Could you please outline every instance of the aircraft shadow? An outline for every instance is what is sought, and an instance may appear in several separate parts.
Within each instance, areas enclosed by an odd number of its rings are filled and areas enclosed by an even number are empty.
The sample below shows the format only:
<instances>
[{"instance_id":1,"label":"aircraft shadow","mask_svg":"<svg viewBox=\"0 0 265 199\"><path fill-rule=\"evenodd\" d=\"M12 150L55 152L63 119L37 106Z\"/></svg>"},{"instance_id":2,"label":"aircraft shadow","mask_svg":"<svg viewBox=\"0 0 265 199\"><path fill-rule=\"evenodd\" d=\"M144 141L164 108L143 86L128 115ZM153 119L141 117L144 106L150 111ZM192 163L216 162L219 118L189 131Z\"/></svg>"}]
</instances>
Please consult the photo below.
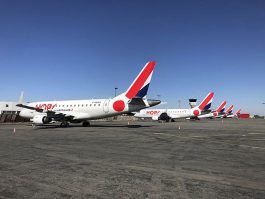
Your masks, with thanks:
<instances>
[{"instance_id":1,"label":"aircraft shadow","mask_svg":"<svg viewBox=\"0 0 265 199\"><path fill-rule=\"evenodd\" d=\"M85 128L83 129L90 128L105 128L103 127L112 128L137 128L148 127L152 127L152 125L121 125L101 124L103 125L97 124L93 124L89 127L84 127L80 125L70 125L67 127L62 127L59 125L52 125L38 126L34 126L36 127L32 129L40 129L38 130L45 129L56 129L58 128L63 129L76 128L80 127L78 128Z\"/></svg>"}]
</instances>

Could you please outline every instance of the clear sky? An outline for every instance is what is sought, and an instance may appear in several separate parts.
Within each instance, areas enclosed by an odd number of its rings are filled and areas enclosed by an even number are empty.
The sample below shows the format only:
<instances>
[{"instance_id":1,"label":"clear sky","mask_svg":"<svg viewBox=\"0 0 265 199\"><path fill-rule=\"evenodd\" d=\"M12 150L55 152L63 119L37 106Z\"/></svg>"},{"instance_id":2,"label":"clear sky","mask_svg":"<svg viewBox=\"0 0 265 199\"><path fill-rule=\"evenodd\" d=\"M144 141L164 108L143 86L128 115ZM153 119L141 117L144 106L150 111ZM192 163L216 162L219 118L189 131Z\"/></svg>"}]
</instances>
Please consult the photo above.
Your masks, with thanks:
<instances>
[{"instance_id":1,"label":"clear sky","mask_svg":"<svg viewBox=\"0 0 265 199\"><path fill-rule=\"evenodd\" d=\"M242 108L244 112L249 112L253 114L263 114L265 110L265 88L265 0L200 0L175 1L136 0L132 1L116 0L30 0L0 0L0 100L17 100L21 90L25 90L25 97L27 101L78 99L101 98L108 98L114 96L114 88L118 87L117 93L124 92L147 61L154 59L157 63L149 89L148 98L159 98L163 101L167 101L166 107L178 107L178 100L181 100L181 108L188 107L188 98L197 98L201 100L210 90L215 92L213 107L218 106L222 100L227 100L228 104L235 104L235 109Z\"/></svg>"}]
</instances>

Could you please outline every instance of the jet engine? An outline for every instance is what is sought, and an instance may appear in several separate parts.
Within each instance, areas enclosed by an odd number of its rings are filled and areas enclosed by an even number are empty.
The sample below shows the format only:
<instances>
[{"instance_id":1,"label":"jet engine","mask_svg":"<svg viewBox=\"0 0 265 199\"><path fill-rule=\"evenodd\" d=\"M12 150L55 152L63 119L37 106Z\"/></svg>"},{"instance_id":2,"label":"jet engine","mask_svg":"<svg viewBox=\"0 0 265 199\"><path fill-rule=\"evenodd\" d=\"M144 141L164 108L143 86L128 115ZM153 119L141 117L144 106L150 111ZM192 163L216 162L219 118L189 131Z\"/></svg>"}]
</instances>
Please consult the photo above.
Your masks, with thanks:
<instances>
[{"instance_id":1,"label":"jet engine","mask_svg":"<svg viewBox=\"0 0 265 199\"><path fill-rule=\"evenodd\" d=\"M171 119L170 115L169 117L168 114L165 112L161 114L160 115L158 118L159 120L163 120L167 122L169 122Z\"/></svg>"},{"instance_id":2,"label":"jet engine","mask_svg":"<svg viewBox=\"0 0 265 199\"><path fill-rule=\"evenodd\" d=\"M32 122L36 124L47 124L51 122L52 120L53 119L46 117L48 116L39 115L37 115L33 117Z\"/></svg>"}]
</instances>

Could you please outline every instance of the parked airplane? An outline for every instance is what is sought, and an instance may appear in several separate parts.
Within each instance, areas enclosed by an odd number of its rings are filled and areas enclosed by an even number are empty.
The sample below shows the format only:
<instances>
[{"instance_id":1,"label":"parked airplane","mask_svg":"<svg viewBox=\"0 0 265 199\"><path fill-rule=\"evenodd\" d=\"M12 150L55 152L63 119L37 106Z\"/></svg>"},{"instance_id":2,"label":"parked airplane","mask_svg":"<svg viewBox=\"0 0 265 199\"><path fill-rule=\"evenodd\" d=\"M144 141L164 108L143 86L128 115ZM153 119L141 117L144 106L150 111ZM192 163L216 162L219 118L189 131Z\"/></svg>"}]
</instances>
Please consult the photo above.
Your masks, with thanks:
<instances>
[{"instance_id":1,"label":"parked airplane","mask_svg":"<svg viewBox=\"0 0 265 199\"><path fill-rule=\"evenodd\" d=\"M17 104L17 106L23 108L21 112L20 111L20 116L30 118L33 123L33 126L37 124L47 124L53 121L57 121L61 122L61 126L65 127L69 125L69 123L82 123L83 126L90 126L89 120L99 119L123 114L141 110L145 108L154 106L160 103L160 100L151 100L143 98L147 95L147 93L155 65L156 63L153 61L147 63L138 75L126 92L123 93L112 99L101 99L79 100L59 101L55 101L37 102L26 104Z\"/></svg>"},{"instance_id":2,"label":"parked airplane","mask_svg":"<svg viewBox=\"0 0 265 199\"><path fill-rule=\"evenodd\" d=\"M231 118L238 117L239 114L240 116L240 113L241 109L239 109L235 114L231 114L226 116L227 118Z\"/></svg>"},{"instance_id":3,"label":"parked airplane","mask_svg":"<svg viewBox=\"0 0 265 199\"><path fill-rule=\"evenodd\" d=\"M198 116L199 119L204 118L212 118L216 117L221 113L224 111L226 103L226 101L223 101L219 107L214 111L210 113L201 115Z\"/></svg>"},{"instance_id":4,"label":"parked airplane","mask_svg":"<svg viewBox=\"0 0 265 199\"><path fill-rule=\"evenodd\" d=\"M174 119L183 118L188 118L186 117L194 118L200 115L206 106L207 107L209 108L209 104L211 104L214 94L213 92L210 92L199 105L191 109L150 109L142 110L140 111L135 113L134 116L140 118L152 118L153 120L157 120L174 121Z\"/></svg>"},{"instance_id":5,"label":"parked airplane","mask_svg":"<svg viewBox=\"0 0 265 199\"><path fill-rule=\"evenodd\" d=\"M219 116L216 117L225 118L229 115L232 114L233 106L234 105L231 105L224 114L223 114Z\"/></svg>"}]
</instances>

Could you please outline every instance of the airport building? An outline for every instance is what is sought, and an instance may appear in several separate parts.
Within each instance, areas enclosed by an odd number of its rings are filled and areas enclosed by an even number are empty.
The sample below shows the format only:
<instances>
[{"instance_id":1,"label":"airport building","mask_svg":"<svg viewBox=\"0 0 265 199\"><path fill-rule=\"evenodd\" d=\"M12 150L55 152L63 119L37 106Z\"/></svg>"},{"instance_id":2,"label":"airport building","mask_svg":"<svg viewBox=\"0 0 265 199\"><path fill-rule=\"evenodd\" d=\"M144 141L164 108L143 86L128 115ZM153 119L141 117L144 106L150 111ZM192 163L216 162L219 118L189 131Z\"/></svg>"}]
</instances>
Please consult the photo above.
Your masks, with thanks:
<instances>
[{"instance_id":1,"label":"airport building","mask_svg":"<svg viewBox=\"0 0 265 199\"><path fill-rule=\"evenodd\" d=\"M9 122L21 122L28 121L28 119L21 118L19 115L20 112L22 108L15 106L19 103L22 103L23 101L23 92L22 92L18 102L5 101L1 101L0 104L0 123Z\"/></svg>"},{"instance_id":2,"label":"airport building","mask_svg":"<svg viewBox=\"0 0 265 199\"><path fill-rule=\"evenodd\" d=\"M16 106L17 102L7 102L3 101L5 102L0 102L0 114L6 113L13 114L19 113L21 110L21 108Z\"/></svg>"}]
</instances>

